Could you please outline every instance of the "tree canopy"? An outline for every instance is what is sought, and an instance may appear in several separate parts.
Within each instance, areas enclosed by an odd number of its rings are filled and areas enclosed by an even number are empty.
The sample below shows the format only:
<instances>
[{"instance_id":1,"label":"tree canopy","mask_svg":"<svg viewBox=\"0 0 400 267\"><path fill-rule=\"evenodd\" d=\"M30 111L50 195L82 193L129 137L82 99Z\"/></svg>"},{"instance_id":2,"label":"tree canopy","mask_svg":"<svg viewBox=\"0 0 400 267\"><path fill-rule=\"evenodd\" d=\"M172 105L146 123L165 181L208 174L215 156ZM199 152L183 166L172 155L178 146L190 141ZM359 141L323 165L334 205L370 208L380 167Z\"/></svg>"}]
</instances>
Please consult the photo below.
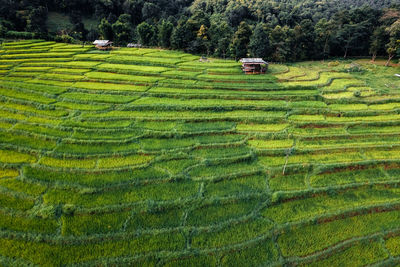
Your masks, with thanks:
<instances>
[{"instance_id":1,"label":"tree canopy","mask_svg":"<svg viewBox=\"0 0 400 267\"><path fill-rule=\"evenodd\" d=\"M275 61L295 61L309 59L324 59L330 57L372 56L373 57L386 55L390 60L400 54L399 28L400 22L400 5L397 0L304 0L127 0L44 0L22 1L0 0L0 37L17 38L31 37L76 42L101 38L113 40L117 45L124 45L129 42L138 42L148 46L161 46L166 48L181 49L194 53L225 57L237 58L249 55ZM49 16L50 12L70 17L69 26L55 32L48 28ZM97 26L88 29L87 18L95 18Z\"/></svg>"}]
</instances>

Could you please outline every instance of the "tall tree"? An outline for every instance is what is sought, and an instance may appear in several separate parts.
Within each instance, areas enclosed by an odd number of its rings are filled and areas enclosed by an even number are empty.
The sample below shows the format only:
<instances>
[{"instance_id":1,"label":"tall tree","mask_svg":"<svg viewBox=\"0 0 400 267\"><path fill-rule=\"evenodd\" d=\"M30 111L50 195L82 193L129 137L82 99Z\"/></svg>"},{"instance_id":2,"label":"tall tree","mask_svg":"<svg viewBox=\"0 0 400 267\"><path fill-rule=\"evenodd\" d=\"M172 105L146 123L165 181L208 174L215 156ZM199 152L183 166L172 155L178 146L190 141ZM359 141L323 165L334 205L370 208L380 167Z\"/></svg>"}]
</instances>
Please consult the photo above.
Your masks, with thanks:
<instances>
[{"instance_id":1,"label":"tall tree","mask_svg":"<svg viewBox=\"0 0 400 267\"><path fill-rule=\"evenodd\" d=\"M388 66L389 65L391 60L398 54L400 54L400 19L396 20L391 26L386 29L390 37L389 42L386 46L386 50L388 54L388 61L387 59L386 66Z\"/></svg>"},{"instance_id":2,"label":"tall tree","mask_svg":"<svg viewBox=\"0 0 400 267\"><path fill-rule=\"evenodd\" d=\"M114 38L117 43L124 44L128 43L131 39L132 37L132 33L131 16L128 14L122 14L118 19L112 26L112 29L114 33Z\"/></svg>"},{"instance_id":3,"label":"tall tree","mask_svg":"<svg viewBox=\"0 0 400 267\"><path fill-rule=\"evenodd\" d=\"M102 39L113 40L113 35L114 37L112 26L106 18L103 18L100 23L98 27L99 31L99 33Z\"/></svg>"},{"instance_id":4,"label":"tall tree","mask_svg":"<svg viewBox=\"0 0 400 267\"><path fill-rule=\"evenodd\" d=\"M366 25L365 21L360 23L352 24L351 23L343 25L337 32L336 39L338 40L341 47L344 53L343 57L345 58L349 55L349 51L357 46L364 35L366 30Z\"/></svg>"},{"instance_id":5,"label":"tall tree","mask_svg":"<svg viewBox=\"0 0 400 267\"><path fill-rule=\"evenodd\" d=\"M125 13L130 14L131 16L132 21L133 25L137 25L143 20L142 15L143 4L143 0L125 0L123 3L122 7Z\"/></svg>"},{"instance_id":6,"label":"tall tree","mask_svg":"<svg viewBox=\"0 0 400 267\"><path fill-rule=\"evenodd\" d=\"M278 25L271 31L270 35L270 39L272 50L272 59L275 61L279 62L283 62L288 58L289 50L290 52L290 47L288 46L289 28L288 26L282 27Z\"/></svg>"},{"instance_id":7,"label":"tall tree","mask_svg":"<svg viewBox=\"0 0 400 267\"><path fill-rule=\"evenodd\" d=\"M270 56L271 54L271 50L269 38L269 34L268 29L266 25L262 23L258 23L255 28L253 33L250 39L249 48L251 56L254 57L266 58Z\"/></svg>"},{"instance_id":8,"label":"tall tree","mask_svg":"<svg viewBox=\"0 0 400 267\"><path fill-rule=\"evenodd\" d=\"M43 38L47 32L46 22L47 16L47 10L45 7L41 6L40 7L32 9L29 13L27 20L27 31L33 32L37 34L39 37Z\"/></svg>"},{"instance_id":9,"label":"tall tree","mask_svg":"<svg viewBox=\"0 0 400 267\"><path fill-rule=\"evenodd\" d=\"M152 19L157 18L160 16L161 11L158 5L146 1L143 6L142 11L142 16L144 20Z\"/></svg>"},{"instance_id":10,"label":"tall tree","mask_svg":"<svg viewBox=\"0 0 400 267\"><path fill-rule=\"evenodd\" d=\"M190 28L189 30L186 23L187 21L186 17L182 17L178 22L177 26L174 28L171 37L171 47L175 49L184 49L187 44L186 40L188 40L189 36L191 33Z\"/></svg>"},{"instance_id":11,"label":"tall tree","mask_svg":"<svg viewBox=\"0 0 400 267\"><path fill-rule=\"evenodd\" d=\"M75 39L77 40L81 40L86 41L88 32L85 28L85 27L82 20L82 14L79 12L72 12L70 15L70 21L72 25L73 25L72 30L70 35Z\"/></svg>"},{"instance_id":12,"label":"tall tree","mask_svg":"<svg viewBox=\"0 0 400 267\"><path fill-rule=\"evenodd\" d=\"M210 26L209 30L210 42L210 50L214 52L214 56L226 58L228 52L229 46L231 42L233 34L233 31L226 20L222 15L213 15L210 19Z\"/></svg>"},{"instance_id":13,"label":"tall tree","mask_svg":"<svg viewBox=\"0 0 400 267\"><path fill-rule=\"evenodd\" d=\"M200 51L202 52L206 51L207 55L211 54L210 53L210 40L208 32L208 28L204 25L201 25L200 28L197 33L197 40L199 48Z\"/></svg>"},{"instance_id":14,"label":"tall tree","mask_svg":"<svg viewBox=\"0 0 400 267\"><path fill-rule=\"evenodd\" d=\"M141 44L146 45L151 45L154 35L154 27L146 22L141 22L137 27L137 31Z\"/></svg>"},{"instance_id":15,"label":"tall tree","mask_svg":"<svg viewBox=\"0 0 400 267\"><path fill-rule=\"evenodd\" d=\"M299 60L311 59L315 57L315 33L314 26L312 21L308 19L304 19L300 23L295 41L297 46L297 49L296 54L294 60Z\"/></svg>"},{"instance_id":16,"label":"tall tree","mask_svg":"<svg viewBox=\"0 0 400 267\"><path fill-rule=\"evenodd\" d=\"M252 31L249 26L246 22L242 21L239 26L237 31L235 32L231 46L231 52L232 56L236 59L246 57L248 52L248 47L252 33Z\"/></svg>"},{"instance_id":17,"label":"tall tree","mask_svg":"<svg viewBox=\"0 0 400 267\"><path fill-rule=\"evenodd\" d=\"M315 44L318 57L322 57L324 59L329 56L331 39L333 35L334 27L333 23L325 18L321 18L315 26L314 30L315 32Z\"/></svg>"},{"instance_id":18,"label":"tall tree","mask_svg":"<svg viewBox=\"0 0 400 267\"><path fill-rule=\"evenodd\" d=\"M163 47L168 47L170 46L170 42L171 36L173 29L173 24L170 22L165 20L161 20L163 21L159 24L158 36L159 44Z\"/></svg>"},{"instance_id":19,"label":"tall tree","mask_svg":"<svg viewBox=\"0 0 400 267\"><path fill-rule=\"evenodd\" d=\"M387 35L385 31L385 28L381 26L378 26L374 31L372 36L371 37L369 53L372 55L372 61L375 61L376 58L378 53L383 50L384 50L385 44L385 39L387 39Z\"/></svg>"}]
</instances>

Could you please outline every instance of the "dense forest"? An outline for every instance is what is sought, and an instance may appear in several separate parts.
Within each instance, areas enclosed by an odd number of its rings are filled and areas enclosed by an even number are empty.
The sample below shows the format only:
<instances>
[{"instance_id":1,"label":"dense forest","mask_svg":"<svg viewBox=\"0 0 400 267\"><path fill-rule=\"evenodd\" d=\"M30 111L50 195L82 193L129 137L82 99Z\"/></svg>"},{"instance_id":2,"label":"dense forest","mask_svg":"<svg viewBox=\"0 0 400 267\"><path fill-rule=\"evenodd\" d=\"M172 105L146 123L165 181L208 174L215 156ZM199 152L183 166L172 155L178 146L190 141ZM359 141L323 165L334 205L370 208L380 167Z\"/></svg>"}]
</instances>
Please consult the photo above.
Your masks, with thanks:
<instances>
[{"instance_id":1,"label":"dense forest","mask_svg":"<svg viewBox=\"0 0 400 267\"><path fill-rule=\"evenodd\" d=\"M67 42L91 41L98 38L110 39L119 45L125 45L129 42L136 42L146 46L157 46L175 49L181 49L192 53L233 58L237 59L248 55L278 62L312 59L321 59L329 57L369 56L386 56L390 59L400 55L400 5L398 0L305 0L129 0L0 0L0 38L41 38ZM68 15L70 26L52 33L48 27L48 15L51 11ZM83 21L87 17L96 17L96 27L87 30Z\"/></svg>"}]
</instances>

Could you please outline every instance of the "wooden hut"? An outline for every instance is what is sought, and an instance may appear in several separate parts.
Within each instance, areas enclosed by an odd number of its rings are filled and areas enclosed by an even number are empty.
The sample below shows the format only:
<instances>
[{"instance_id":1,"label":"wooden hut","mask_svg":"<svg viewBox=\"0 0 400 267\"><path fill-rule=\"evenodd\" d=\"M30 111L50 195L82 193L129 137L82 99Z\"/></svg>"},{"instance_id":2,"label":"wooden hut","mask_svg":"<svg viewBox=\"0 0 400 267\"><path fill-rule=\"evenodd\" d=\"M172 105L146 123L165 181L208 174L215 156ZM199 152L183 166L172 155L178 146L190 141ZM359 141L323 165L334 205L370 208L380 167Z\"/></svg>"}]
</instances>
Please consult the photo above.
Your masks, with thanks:
<instances>
[{"instance_id":1,"label":"wooden hut","mask_svg":"<svg viewBox=\"0 0 400 267\"><path fill-rule=\"evenodd\" d=\"M239 61L242 63L242 70L247 74L265 74L268 68L268 63L266 62L261 58L243 58Z\"/></svg>"},{"instance_id":2,"label":"wooden hut","mask_svg":"<svg viewBox=\"0 0 400 267\"><path fill-rule=\"evenodd\" d=\"M112 44L114 43L108 40L95 40L93 43L97 49L102 50L108 50L112 49Z\"/></svg>"}]
</instances>

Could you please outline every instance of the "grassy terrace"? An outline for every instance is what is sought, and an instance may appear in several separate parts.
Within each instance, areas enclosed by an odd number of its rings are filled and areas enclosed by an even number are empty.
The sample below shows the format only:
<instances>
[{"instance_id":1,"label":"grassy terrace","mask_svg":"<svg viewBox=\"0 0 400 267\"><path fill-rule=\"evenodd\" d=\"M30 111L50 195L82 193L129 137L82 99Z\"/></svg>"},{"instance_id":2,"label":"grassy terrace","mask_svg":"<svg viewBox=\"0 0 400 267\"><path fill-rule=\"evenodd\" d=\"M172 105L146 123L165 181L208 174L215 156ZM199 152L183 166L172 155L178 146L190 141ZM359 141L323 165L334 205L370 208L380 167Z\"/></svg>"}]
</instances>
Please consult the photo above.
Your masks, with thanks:
<instances>
[{"instance_id":1,"label":"grassy terrace","mask_svg":"<svg viewBox=\"0 0 400 267\"><path fill-rule=\"evenodd\" d=\"M363 72L352 73L346 72L349 62L341 62L339 66L319 62L295 64L288 66L271 64L268 74L260 76L243 76L238 62L214 59L202 64L198 57L181 52L152 49L121 49L103 53L93 52L93 48L37 40L2 44L0 58L0 266L42 265L49 266L80 264L90 266L119 265L152 266L231 266L239 264L246 266L277 266L297 264L307 266L350 266L400 264L400 244L400 79L394 76L400 70L360 61Z\"/></svg>"}]
</instances>

